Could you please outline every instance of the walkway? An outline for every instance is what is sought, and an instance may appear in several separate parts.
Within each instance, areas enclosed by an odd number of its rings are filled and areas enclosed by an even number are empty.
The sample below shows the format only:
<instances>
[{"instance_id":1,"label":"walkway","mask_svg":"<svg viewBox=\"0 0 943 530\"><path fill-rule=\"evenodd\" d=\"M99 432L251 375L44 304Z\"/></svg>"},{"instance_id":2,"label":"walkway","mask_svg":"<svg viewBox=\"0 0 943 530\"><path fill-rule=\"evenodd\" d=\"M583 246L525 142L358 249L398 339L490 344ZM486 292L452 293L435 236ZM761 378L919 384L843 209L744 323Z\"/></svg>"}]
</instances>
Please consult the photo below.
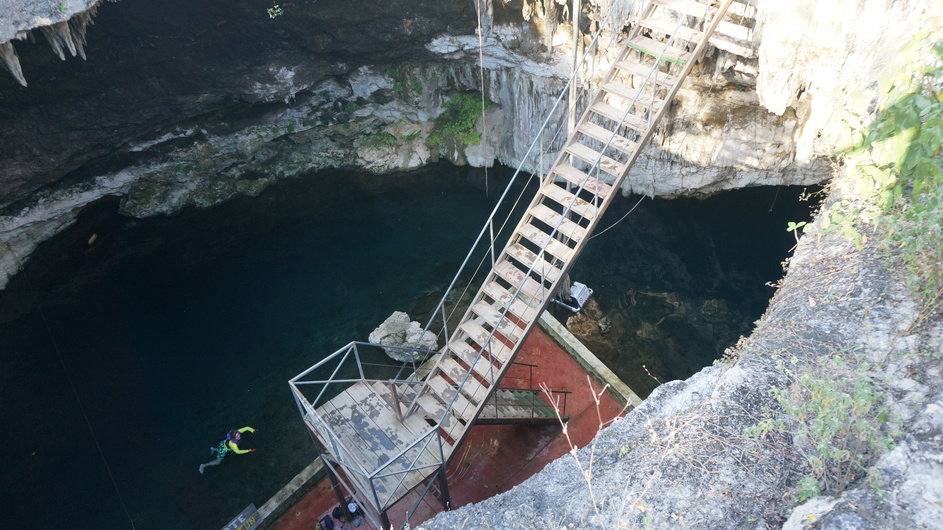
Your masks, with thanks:
<instances>
[{"instance_id":1,"label":"walkway","mask_svg":"<svg viewBox=\"0 0 943 530\"><path fill-rule=\"evenodd\" d=\"M483 500L509 490L539 471L550 462L568 453L572 444L581 447L589 443L599 428L600 422L607 423L622 413L623 406L609 391L600 393L603 385L589 377L581 365L560 346L542 329L537 327L525 342L516 362L538 365L534 372L534 384L545 383L549 388L569 391L567 409L570 416L567 439L558 425L537 426L529 425L476 425L471 428L460 452L449 466L447 473L453 506L458 507ZM330 512L337 503L336 495L330 488L330 482L325 478L274 523L270 528L274 530L312 530L320 517ZM427 496L411 522L412 527L443 510L437 500ZM391 521L398 527L403 523L403 511L413 507L419 494L414 491L389 512ZM600 397L598 408L593 395Z\"/></svg>"}]
</instances>

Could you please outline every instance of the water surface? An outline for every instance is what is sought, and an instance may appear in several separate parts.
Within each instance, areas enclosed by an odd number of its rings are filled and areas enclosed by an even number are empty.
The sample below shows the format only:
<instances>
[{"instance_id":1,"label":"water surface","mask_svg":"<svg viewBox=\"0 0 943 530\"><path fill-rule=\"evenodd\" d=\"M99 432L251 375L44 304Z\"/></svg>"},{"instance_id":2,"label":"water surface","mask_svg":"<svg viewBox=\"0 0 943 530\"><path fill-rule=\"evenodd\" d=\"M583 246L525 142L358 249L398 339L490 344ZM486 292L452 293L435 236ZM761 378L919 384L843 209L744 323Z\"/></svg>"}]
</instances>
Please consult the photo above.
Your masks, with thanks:
<instances>
[{"instance_id":1,"label":"water surface","mask_svg":"<svg viewBox=\"0 0 943 530\"><path fill-rule=\"evenodd\" d=\"M0 422L7 434L0 506L13 528L130 529L129 514L136 529L218 529L251 502L260 506L317 455L290 396L287 380L351 340L362 340L394 310L421 313L449 282L507 179L507 170L495 170L486 195L482 171L440 165L416 173L379 177L337 170L282 184L259 196L169 218L134 220L118 217L114 200L91 207L74 227L44 245L0 299ZM613 332L589 338L591 347L641 394L655 384L637 373L645 362L662 379L686 377L712 360L759 317L772 290L763 283L776 279L790 242L781 215L792 219L797 192L763 188L729 200L644 202L636 212L590 243L572 275L595 289L599 312L614 320ZM196 469L229 428L250 425L260 430L243 445L260 449L250 455L231 455L201 476ZM619 199L601 225L609 226L636 201ZM705 299L723 304L725 316L706 321ZM639 332L660 319L654 335Z\"/></svg>"}]
</instances>

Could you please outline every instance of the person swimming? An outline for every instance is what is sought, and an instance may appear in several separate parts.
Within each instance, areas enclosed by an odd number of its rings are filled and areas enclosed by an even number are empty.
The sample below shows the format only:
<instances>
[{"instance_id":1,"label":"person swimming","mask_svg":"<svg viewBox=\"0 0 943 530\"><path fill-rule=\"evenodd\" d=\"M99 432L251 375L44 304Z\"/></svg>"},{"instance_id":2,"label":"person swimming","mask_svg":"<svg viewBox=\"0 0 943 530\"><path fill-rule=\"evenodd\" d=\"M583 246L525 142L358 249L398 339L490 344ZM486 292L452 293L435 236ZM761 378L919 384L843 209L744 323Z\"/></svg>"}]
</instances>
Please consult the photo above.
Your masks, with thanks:
<instances>
[{"instance_id":1,"label":"person swimming","mask_svg":"<svg viewBox=\"0 0 943 530\"><path fill-rule=\"evenodd\" d=\"M257 430L249 426L239 429L232 429L227 433L226 438L220 442L216 448L210 447L211 454L215 454L216 458L212 461L199 466L199 472L203 474L205 467L219 465L227 454L231 452L238 454L244 454L253 452L258 450L254 448L244 450L239 447L242 437L242 433L247 432L255 434Z\"/></svg>"}]
</instances>

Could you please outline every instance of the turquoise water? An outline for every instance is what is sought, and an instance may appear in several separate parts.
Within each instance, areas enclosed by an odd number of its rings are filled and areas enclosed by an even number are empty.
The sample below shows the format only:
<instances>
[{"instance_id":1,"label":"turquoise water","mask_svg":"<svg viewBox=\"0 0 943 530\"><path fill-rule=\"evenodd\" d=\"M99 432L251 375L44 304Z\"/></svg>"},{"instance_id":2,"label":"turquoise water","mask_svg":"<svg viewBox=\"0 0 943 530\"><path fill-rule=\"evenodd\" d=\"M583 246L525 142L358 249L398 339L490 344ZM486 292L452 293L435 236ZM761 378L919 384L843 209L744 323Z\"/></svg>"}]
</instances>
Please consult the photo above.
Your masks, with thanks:
<instances>
[{"instance_id":1,"label":"turquoise water","mask_svg":"<svg viewBox=\"0 0 943 530\"><path fill-rule=\"evenodd\" d=\"M361 340L393 311L420 312L448 284L506 181L507 170L494 171L486 195L482 171L441 165L412 174L381 177L332 171L303 181L286 182L260 196L170 218L131 220L118 217L114 200L91 207L75 226L44 246L0 298L0 423L5 431L6 468L0 477L5 528L123 528L152 529L217 529L252 502L258 507L316 456L288 389L287 380L351 340ZM724 288L710 273L717 267L738 286L728 297L749 322L757 318L772 291L761 283L785 256L789 241L774 255L724 258L720 251L698 261L705 251L671 229L722 239L710 227L718 207L706 203L650 202L588 248L573 275L596 289L600 306L628 325L634 317L621 303L627 289L672 289L693 300L720 296L700 292ZM227 429L249 425L260 429L243 446L260 448L253 454L228 456L221 465L198 474L198 465L211 459L207 448L217 444ZM681 332L699 354L662 375L682 375L717 350L717 344L698 344L738 335L724 332L710 337ZM785 234L784 227L746 218L744 240L763 234ZM766 207L777 190L769 188L753 201ZM596 352L618 364L627 352ZM626 199L613 208L623 212L635 202ZM665 265L649 265L656 256L668 256ZM613 273L637 275L612 281ZM677 274L679 262L688 272Z\"/></svg>"}]
</instances>

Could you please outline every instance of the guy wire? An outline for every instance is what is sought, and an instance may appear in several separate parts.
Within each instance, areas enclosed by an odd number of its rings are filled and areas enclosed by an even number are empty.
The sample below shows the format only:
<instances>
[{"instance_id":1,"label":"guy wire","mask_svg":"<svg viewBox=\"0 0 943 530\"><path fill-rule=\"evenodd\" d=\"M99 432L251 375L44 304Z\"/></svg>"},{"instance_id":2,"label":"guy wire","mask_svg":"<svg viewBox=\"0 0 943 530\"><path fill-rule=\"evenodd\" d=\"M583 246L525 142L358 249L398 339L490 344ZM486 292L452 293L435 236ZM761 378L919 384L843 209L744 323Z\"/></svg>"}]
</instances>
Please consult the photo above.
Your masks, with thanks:
<instances>
[{"instance_id":1,"label":"guy wire","mask_svg":"<svg viewBox=\"0 0 943 530\"><path fill-rule=\"evenodd\" d=\"M36 289L29 276L22 262L14 250L10 242L6 242L6 246L13 256L19 270L24 277L35 300L37 308L52 343L61 367L66 376L72 393L75 398L85 422L106 470L115 490L122 508L129 520L132 530L136 527L124 500L112 471L109 465L89 419L84 406L77 392L76 388L64 362L59 346L53 334Z\"/></svg>"}]
</instances>

